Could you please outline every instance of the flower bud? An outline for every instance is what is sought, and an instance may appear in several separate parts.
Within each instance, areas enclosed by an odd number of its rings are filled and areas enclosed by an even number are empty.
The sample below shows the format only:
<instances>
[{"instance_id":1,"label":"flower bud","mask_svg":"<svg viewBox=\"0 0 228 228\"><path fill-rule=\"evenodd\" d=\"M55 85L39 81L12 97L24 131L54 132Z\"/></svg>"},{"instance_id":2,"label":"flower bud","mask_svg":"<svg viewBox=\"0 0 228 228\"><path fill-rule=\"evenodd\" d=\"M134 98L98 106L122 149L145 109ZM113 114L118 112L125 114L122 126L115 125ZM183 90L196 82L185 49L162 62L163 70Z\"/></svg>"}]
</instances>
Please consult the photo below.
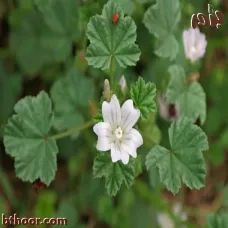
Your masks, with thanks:
<instances>
[{"instance_id":1,"label":"flower bud","mask_svg":"<svg viewBox=\"0 0 228 228\"><path fill-rule=\"evenodd\" d=\"M190 80L193 81L198 81L200 77L200 76L199 72L195 72L197 73L192 74Z\"/></svg>"},{"instance_id":2,"label":"flower bud","mask_svg":"<svg viewBox=\"0 0 228 228\"><path fill-rule=\"evenodd\" d=\"M111 93L109 81L108 79L105 79L104 83L104 87L103 96L105 100L109 102L111 98Z\"/></svg>"},{"instance_id":3,"label":"flower bud","mask_svg":"<svg viewBox=\"0 0 228 228\"><path fill-rule=\"evenodd\" d=\"M120 79L119 84L121 88L122 93L125 93L127 86L126 80L124 76L124 74Z\"/></svg>"}]
</instances>

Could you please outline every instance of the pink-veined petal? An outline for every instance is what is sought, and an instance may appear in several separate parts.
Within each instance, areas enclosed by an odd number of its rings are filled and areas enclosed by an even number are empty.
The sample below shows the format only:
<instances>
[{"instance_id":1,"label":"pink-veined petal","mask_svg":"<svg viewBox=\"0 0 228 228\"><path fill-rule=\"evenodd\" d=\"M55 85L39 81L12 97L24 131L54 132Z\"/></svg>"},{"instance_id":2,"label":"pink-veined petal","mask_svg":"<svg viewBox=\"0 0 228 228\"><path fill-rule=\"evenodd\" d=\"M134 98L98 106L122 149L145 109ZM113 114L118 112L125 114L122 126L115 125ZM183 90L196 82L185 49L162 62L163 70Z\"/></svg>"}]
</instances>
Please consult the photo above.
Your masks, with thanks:
<instances>
[{"instance_id":1,"label":"pink-veined petal","mask_svg":"<svg viewBox=\"0 0 228 228\"><path fill-rule=\"evenodd\" d=\"M96 146L97 150L103 151L107 151L111 149L110 137L109 139L109 137L99 136L98 139L97 144Z\"/></svg>"},{"instance_id":2,"label":"pink-veined petal","mask_svg":"<svg viewBox=\"0 0 228 228\"><path fill-rule=\"evenodd\" d=\"M126 101L121 108L121 126L124 131L128 131L129 130L135 125L138 120L140 116L140 112L139 110L134 108L133 103L133 101L129 99L129 100Z\"/></svg>"},{"instance_id":3,"label":"pink-veined petal","mask_svg":"<svg viewBox=\"0 0 228 228\"><path fill-rule=\"evenodd\" d=\"M111 135L111 127L109 123L104 122L100 122L98 123L93 127L93 131L99 136L110 137Z\"/></svg>"},{"instance_id":4,"label":"pink-veined petal","mask_svg":"<svg viewBox=\"0 0 228 228\"><path fill-rule=\"evenodd\" d=\"M137 149L135 144L134 144L132 140L123 140L121 144L121 152L127 153L133 157L134 158L138 157L137 156L137 154L136 149Z\"/></svg>"},{"instance_id":5,"label":"pink-veined petal","mask_svg":"<svg viewBox=\"0 0 228 228\"><path fill-rule=\"evenodd\" d=\"M105 101L102 104L102 113L104 121L105 122L110 124L112 128L117 126L118 125L119 125L121 117L120 105L118 100L115 94L113 95L112 96L111 101L109 103Z\"/></svg>"},{"instance_id":6,"label":"pink-veined petal","mask_svg":"<svg viewBox=\"0 0 228 228\"><path fill-rule=\"evenodd\" d=\"M131 138L131 139L135 145L137 149L139 147L143 144L143 139L141 134L136 129L132 128L129 133L128 133Z\"/></svg>"},{"instance_id":7,"label":"pink-veined petal","mask_svg":"<svg viewBox=\"0 0 228 228\"><path fill-rule=\"evenodd\" d=\"M121 159L121 149L119 144L116 144L112 143L111 146L111 154L112 162L116 162Z\"/></svg>"},{"instance_id":8,"label":"pink-veined petal","mask_svg":"<svg viewBox=\"0 0 228 228\"><path fill-rule=\"evenodd\" d=\"M130 158L129 153L122 151L121 154L121 160L124 165L128 164L129 160L129 156Z\"/></svg>"}]
</instances>

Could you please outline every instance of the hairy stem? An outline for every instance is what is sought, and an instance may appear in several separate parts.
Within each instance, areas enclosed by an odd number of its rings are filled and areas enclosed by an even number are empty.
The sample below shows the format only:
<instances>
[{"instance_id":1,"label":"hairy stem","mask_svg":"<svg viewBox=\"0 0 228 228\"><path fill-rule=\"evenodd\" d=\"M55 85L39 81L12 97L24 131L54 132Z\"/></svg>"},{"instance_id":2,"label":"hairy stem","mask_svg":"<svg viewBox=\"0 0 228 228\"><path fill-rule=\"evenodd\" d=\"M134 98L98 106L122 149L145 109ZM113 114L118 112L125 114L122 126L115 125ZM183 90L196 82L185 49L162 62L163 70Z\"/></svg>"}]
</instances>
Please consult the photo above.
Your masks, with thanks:
<instances>
[{"instance_id":1,"label":"hairy stem","mask_svg":"<svg viewBox=\"0 0 228 228\"><path fill-rule=\"evenodd\" d=\"M64 137L69 136L78 131L80 131L84 130L88 128L94 124L94 122L95 121L91 120L82 125L81 126L72 128L65 131L52 136L49 136L48 139L52 139L56 140Z\"/></svg>"},{"instance_id":2,"label":"hairy stem","mask_svg":"<svg viewBox=\"0 0 228 228\"><path fill-rule=\"evenodd\" d=\"M113 92L114 94L116 89L115 81L114 76L115 78L115 60L112 55L111 59L110 74L110 80L111 88Z\"/></svg>"}]
</instances>

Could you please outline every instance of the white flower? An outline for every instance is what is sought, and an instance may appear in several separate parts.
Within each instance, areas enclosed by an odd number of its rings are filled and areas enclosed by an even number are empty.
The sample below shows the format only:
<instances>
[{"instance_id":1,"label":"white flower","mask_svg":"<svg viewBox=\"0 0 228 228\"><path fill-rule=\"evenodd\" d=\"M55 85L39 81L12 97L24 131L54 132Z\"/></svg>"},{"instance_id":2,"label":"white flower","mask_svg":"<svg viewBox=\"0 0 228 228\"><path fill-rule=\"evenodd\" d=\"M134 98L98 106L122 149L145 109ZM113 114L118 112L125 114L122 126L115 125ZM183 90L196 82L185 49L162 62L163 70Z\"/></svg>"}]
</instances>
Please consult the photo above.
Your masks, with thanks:
<instances>
[{"instance_id":1,"label":"white flower","mask_svg":"<svg viewBox=\"0 0 228 228\"><path fill-rule=\"evenodd\" d=\"M105 101L102 104L102 113L104 121L96 124L93 129L98 136L98 140L96 148L101 151L107 151L111 150L111 154L112 162L116 162L120 160L125 164L129 163L129 158L130 154L133 158L137 157L136 149L143 144L143 140L141 135L136 129L132 128L138 120L140 116L140 111L134 108L132 99L125 101L121 108L118 100L116 95L112 95L111 101L109 103Z\"/></svg>"},{"instance_id":2,"label":"white flower","mask_svg":"<svg viewBox=\"0 0 228 228\"><path fill-rule=\"evenodd\" d=\"M161 228L175 228L175 225L173 221L167 213L159 213L157 216L157 221ZM185 221L187 220L187 216L185 212L182 211L182 207L180 203L175 203L172 209L174 215L178 217L179 217L180 221ZM182 228L186 227L184 225L180 227Z\"/></svg>"},{"instance_id":3,"label":"white flower","mask_svg":"<svg viewBox=\"0 0 228 228\"><path fill-rule=\"evenodd\" d=\"M207 42L204 34L200 32L199 28L194 28L196 29L191 28L189 29L184 31L183 34L183 39L185 54L186 58L190 60L192 62L194 62L204 56L206 50Z\"/></svg>"},{"instance_id":4,"label":"white flower","mask_svg":"<svg viewBox=\"0 0 228 228\"><path fill-rule=\"evenodd\" d=\"M127 85L126 80L124 76L125 75L123 75L120 80L119 82L121 89L122 92L124 93Z\"/></svg>"}]
</instances>

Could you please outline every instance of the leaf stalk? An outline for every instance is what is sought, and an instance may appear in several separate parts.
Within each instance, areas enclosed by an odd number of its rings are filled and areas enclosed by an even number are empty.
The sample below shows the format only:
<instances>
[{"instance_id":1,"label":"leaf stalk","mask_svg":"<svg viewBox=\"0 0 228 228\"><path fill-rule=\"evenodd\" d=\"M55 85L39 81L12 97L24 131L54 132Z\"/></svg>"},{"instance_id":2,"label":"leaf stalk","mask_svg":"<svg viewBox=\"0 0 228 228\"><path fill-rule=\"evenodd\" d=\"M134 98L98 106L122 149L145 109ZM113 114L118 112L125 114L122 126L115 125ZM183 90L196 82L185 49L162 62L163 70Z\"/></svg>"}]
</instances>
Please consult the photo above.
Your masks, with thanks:
<instances>
[{"instance_id":1,"label":"leaf stalk","mask_svg":"<svg viewBox=\"0 0 228 228\"><path fill-rule=\"evenodd\" d=\"M78 131L80 131L84 130L88 128L94 124L94 122L95 121L91 120L82 125L81 126L72 128L65 131L52 136L47 137L47 139L52 139L56 140L64 137L69 136Z\"/></svg>"}]
</instances>

